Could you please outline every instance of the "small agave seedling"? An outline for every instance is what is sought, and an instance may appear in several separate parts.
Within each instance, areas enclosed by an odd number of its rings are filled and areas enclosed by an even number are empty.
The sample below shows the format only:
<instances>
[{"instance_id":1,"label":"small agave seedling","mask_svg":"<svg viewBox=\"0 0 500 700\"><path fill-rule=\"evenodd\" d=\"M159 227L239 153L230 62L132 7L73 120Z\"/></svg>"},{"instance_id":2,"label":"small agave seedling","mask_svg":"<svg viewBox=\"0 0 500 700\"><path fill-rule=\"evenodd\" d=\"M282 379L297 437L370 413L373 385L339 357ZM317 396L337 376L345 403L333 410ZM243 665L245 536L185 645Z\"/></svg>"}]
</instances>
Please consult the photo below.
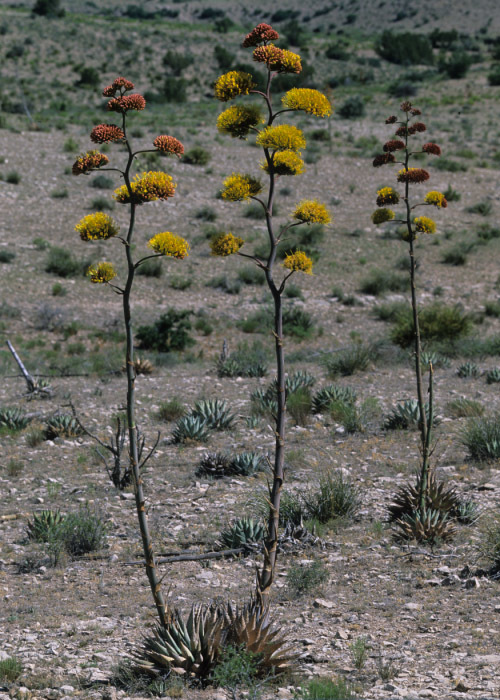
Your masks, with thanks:
<instances>
[{"instance_id":1,"label":"small agave seedling","mask_svg":"<svg viewBox=\"0 0 500 700\"><path fill-rule=\"evenodd\" d=\"M401 195L392 185L381 188L377 193L377 209L372 215L372 222L377 225L392 221L404 225L406 229L402 238L408 243L411 299L414 335L414 352L418 410L418 425L420 433L421 468L416 485L417 495L408 496L408 486L396 497L396 501L408 500L408 511L403 518L396 521L402 537L432 542L438 539L449 539L452 534L447 517L444 499L442 508L435 503L432 510L429 506L430 490L436 488L430 464L432 427L434 423L433 396L433 363L429 361L428 410L425 403L422 373L422 353L416 283L415 241L420 234L434 234L437 227L435 221L427 216L414 216L415 208L423 206L433 206L439 209L447 208L447 200L442 192L431 190L421 199L414 204L410 196L414 188L429 180L429 172L423 168L410 166L411 157L417 154L441 156L441 149L436 143L427 142L422 145L413 145L413 139L427 131L426 125L419 119L421 111L405 100L400 106L401 119L394 115L386 119L386 124L395 125L395 136L384 144L383 153L374 157L373 166L378 168L387 164L398 163L401 167L397 174L397 182L404 188ZM403 216L397 219L395 212L388 207L402 202ZM401 416L406 411L400 409Z\"/></svg>"},{"instance_id":2,"label":"small agave seedling","mask_svg":"<svg viewBox=\"0 0 500 700\"><path fill-rule=\"evenodd\" d=\"M73 166L73 175L87 174L98 169L113 171L119 174L123 181L122 185L115 190L113 196L116 202L127 207L129 214L127 231L121 234L118 226L108 213L98 212L86 216L77 224L76 229L82 240L88 242L112 239L122 244L126 260L126 277L123 284L116 284L117 274L113 265L105 260L89 268L88 275L92 284L105 284L122 298L126 340L127 416L130 462L137 510L145 557L145 567L160 621L164 627L167 623L167 616L148 526L140 469L151 455L151 450L145 459L140 459L139 436L135 413L135 380L137 369L134 357L133 332L131 318L131 295L135 276L142 265L151 258L164 257L183 259L188 255L189 245L186 240L174 233L167 231L157 233L149 239L150 253L146 253L138 259L134 258L134 233L138 208L146 203L160 200L165 201L174 196L176 185L170 175L161 171L151 171L131 176L134 163L140 153L153 152L180 157L184 151L182 143L171 135L160 135L153 140L153 148L145 151L134 151L127 131L128 121L132 113L144 110L146 105L144 97L137 93L131 93L134 87L133 83L121 76L103 90L103 96L108 98L107 111L117 115L120 124L101 123L92 129L89 139L96 144L118 143L125 148L126 160L124 168L106 167L109 161L108 157L97 150L91 150L78 157Z\"/></svg>"},{"instance_id":3,"label":"small agave seedling","mask_svg":"<svg viewBox=\"0 0 500 700\"><path fill-rule=\"evenodd\" d=\"M237 202L251 199L261 208L267 231L268 247L267 256L262 257L241 251L245 240L229 232L220 234L211 240L212 255L224 257L235 254L245 257L263 271L273 301L274 315L273 335L275 342L277 377L275 396L275 433L276 437L272 484L270 488L268 530L265 540L263 565L257 576L257 596L260 603L266 606L274 576L277 554L280 495L284 478L285 421L286 395L282 296L288 281L295 272L312 274L313 261L302 251L296 248L291 241L294 227L303 224L329 224L330 216L325 206L316 200L302 200L291 213L291 221L280 227L275 227L273 211L277 181L283 177L298 176L305 170L301 152L307 144L301 130L289 123L276 123L277 118L288 112L299 111L319 117L328 117L332 110L329 99L317 90L294 87L283 96L281 106L276 110L273 105L272 86L274 77L280 74L299 74L302 69L300 56L290 51L279 48L273 43L280 37L270 25L261 22L244 38L243 47L253 49L253 60L266 69L265 88L259 91L252 74L239 70L232 70L219 77L215 84L215 97L223 103L242 96L255 95L263 102L266 117L258 105L237 103L224 110L218 117L217 127L220 132L235 138L246 138L251 134L256 135L256 145L261 147L264 157L259 167L267 176L267 192L259 178L253 174L234 172L225 179L221 195L223 200ZM278 251L284 247L288 252L283 262L284 274L280 274L276 265Z\"/></svg>"}]
</instances>

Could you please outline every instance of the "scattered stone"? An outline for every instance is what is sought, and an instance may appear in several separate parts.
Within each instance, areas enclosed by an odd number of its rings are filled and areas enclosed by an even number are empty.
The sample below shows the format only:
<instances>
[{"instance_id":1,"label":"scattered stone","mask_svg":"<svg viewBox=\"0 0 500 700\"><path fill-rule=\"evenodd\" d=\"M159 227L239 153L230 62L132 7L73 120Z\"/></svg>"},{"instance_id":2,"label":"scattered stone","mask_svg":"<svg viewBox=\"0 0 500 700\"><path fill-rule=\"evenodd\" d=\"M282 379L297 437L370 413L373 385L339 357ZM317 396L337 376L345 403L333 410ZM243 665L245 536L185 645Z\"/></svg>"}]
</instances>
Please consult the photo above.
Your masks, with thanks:
<instances>
[{"instance_id":1,"label":"scattered stone","mask_svg":"<svg viewBox=\"0 0 500 700\"><path fill-rule=\"evenodd\" d=\"M133 500L135 497L133 493L128 493L120 492L120 499L123 500Z\"/></svg>"},{"instance_id":2,"label":"scattered stone","mask_svg":"<svg viewBox=\"0 0 500 700\"><path fill-rule=\"evenodd\" d=\"M337 639L348 640L350 637L349 633L346 630L339 628L335 634L335 638Z\"/></svg>"},{"instance_id":3,"label":"scattered stone","mask_svg":"<svg viewBox=\"0 0 500 700\"><path fill-rule=\"evenodd\" d=\"M469 590L472 589L479 588L480 586L479 580L475 577L469 579L467 579L465 583L465 589Z\"/></svg>"},{"instance_id":4,"label":"scattered stone","mask_svg":"<svg viewBox=\"0 0 500 700\"><path fill-rule=\"evenodd\" d=\"M317 598L319 599L315 599L313 603L314 607L318 608L322 608L331 609L335 607L335 605L333 602Z\"/></svg>"}]
</instances>

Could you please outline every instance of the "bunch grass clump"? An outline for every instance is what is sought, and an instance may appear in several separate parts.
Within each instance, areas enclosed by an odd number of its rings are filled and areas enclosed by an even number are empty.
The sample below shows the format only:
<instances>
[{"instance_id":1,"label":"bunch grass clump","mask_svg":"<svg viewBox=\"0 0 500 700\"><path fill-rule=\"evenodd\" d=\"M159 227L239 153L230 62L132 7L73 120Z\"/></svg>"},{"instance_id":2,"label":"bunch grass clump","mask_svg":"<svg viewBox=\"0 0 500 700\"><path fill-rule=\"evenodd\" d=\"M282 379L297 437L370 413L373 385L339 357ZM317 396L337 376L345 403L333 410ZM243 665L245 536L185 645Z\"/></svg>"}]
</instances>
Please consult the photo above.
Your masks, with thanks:
<instances>
[{"instance_id":1,"label":"bunch grass clump","mask_svg":"<svg viewBox=\"0 0 500 700\"><path fill-rule=\"evenodd\" d=\"M500 458L500 414L493 414L474 418L468 422L461 435L461 441L468 451L470 458L479 462L489 462Z\"/></svg>"}]
</instances>

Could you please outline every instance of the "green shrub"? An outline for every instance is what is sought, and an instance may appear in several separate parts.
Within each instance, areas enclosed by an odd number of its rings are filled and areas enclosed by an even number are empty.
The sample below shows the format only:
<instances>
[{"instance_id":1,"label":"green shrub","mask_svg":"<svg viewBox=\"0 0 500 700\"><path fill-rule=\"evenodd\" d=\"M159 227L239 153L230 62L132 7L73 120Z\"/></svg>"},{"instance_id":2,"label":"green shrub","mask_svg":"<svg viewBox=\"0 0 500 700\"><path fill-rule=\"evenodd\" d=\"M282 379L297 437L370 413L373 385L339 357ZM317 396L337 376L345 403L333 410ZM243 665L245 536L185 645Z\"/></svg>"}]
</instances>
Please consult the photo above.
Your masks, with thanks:
<instances>
[{"instance_id":1,"label":"green shrub","mask_svg":"<svg viewBox=\"0 0 500 700\"><path fill-rule=\"evenodd\" d=\"M346 519L354 518L360 507L360 499L358 490L353 484L349 478L344 476L342 471L326 471L320 476L318 489L311 488L304 491L302 498L309 518L316 520L320 523L324 523L341 518Z\"/></svg>"},{"instance_id":2,"label":"green shrub","mask_svg":"<svg viewBox=\"0 0 500 700\"><path fill-rule=\"evenodd\" d=\"M310 680L303 686L301 690L296 692L294 696L294 700L357 700L354 691L342 677L335 680L328 678L318 678Z\"/></svg>"},{"instance_id":3,"label":"green shrub","mask_svg":"<svg viewBox=\"0 0 500 700\"><path fill-rule=\"evenodd\" d=\"M68 278L84 274L88 268L88 261L83 262L73 257L69 251L60 247L55 246L50 248L47 257L45 264L45 272L55 274L63 278Z\"/></svg>"},{"instance_id":4,"label":"green shrub","mask_svg":"<svg viewBox=\"0 0 500 700\"><path fill-rule=\"evenodd\" d=\"M486 380L487 384L499 383L500 381L500 368L493 368L486 373Z\"/></svg>"},{"instance_id":5,"label":"green shrub","mask_svg":"<svg viewBox=\"0 0 500 700\"><path fill-rule=\"evenodd\" d=\"M99 71L93 67L88 66L84 66L78 69L80 76L75 85L76 87L97 88L100 84L101 77Z\"/></svg>"},{"instance_id":6,"label":"green shrub","mask_svg":"<svg viewBox=\"0 0 500 700\"><path fill-rule=\"evenodd\" d=\"M325 57L331 60L343 61L347 61L350 55L346 48L345 44L341 42L336 42L328 46L325 51Z\"/></svg>"},{"instance_id":7,"label":"green shrub","mask_svg":"<svg viewBox=\"0 0 500 700\"><path fill-rule=\"evenodd\" d=\"M97 189L112 189L114 185L113 179L108 176L102 174L98 174L92 178L90 182L90 186Z\"/></svg>"},{"instance_id":8,"label":"green shrub","mask_svg":"<svg viewBox=\"0 0 500 700\"><path fill-rule=\"evenodd\" d=\"M208 164L211 158L210 154L207 150L200 146L195 146L185 153L181 161L188 164L202 166Z\"/></svg>"},{"instance_id":9,"label":"green shrub","mask_svg":"<svg viewBox=\"0 0 500 700\"><path fill-rule=\"evenodd\" d=\"M214 288L229 294L239 294L241 290L241 282L237 279L234 280L229 278L225 275L220 275L210 279L206 282L206 286ZM260 332L253 328L252 320L249 318L248 329L243 327L246 322L239 322L241 329L245 332L253 333L254 332ZM261 312L257 312L258 315Z\"/></svg>"},{"instance_id":10,"label":"green shrub","mask_svg":"<svg viewBox=\"0 0 500 700\"><path fill-rule=\"evenodd\" d=\"M157 416L160 420L168 422L177 420L186 414L186 409L182 402L176 397L174 397L167 401L161 402L158 411Z\"/></svg>"},{"instance_id":11,"label":"green shrub","mask_svg":"<svg viewBox=\"0 0 500 700\"><path fill-rule=\"evenodd\" d=\"M137 269L137 274L142 276L158 278L162 276L163 272L163 266L161 260L152 258L144 261Z\"/></svg>"},{"instance_id":12,"label":"green shrub","mask_svg":"<svg viewBox=\"0 0 500 700\"><path fill-rule=\"evenodd\" d=\"M194 339L190 336L189 332L192 327L189 317L192 311L170 309L152 324L139 327L136 336L142 348L166 353L174 351L182 351L195 343Z\"/></svg>"},{"instance_id":13,"label":"green shrub","mask_svg":"<svg viewBox=\"0 0 500 700\"><path fill-rule=\"evenodd\" d=\"M310 391L307 389L300 389L293 393L288 397L287 406L287 410L296 425L304 426L308 421L312 407L312 400Z\"/></svg>"},{"instance_id":14,"label":"green shrub","mask_svg":"<svg viewBox=\"0 0 500 700\"><path fill-rule=\"evenodd\" d=\"M225 72L230 70L234 64L236 59L235 55L229 51L222 45L215 45L213 53L216 61L220 70Z\"/></svg>"},{"instance_id":15,"label":"green shrub","mask_svg":"<svg viewBox=\"0 0 500 700\"><path fill-rule=\"evenodd\" d=\"M489 301L485 302L485 306L484 311L487 316L498 318L500 317L500 300L495 301Z\"/></svg>"},{"instance_id":16,"label":"green shrub","mask_svg":"<svg viewBox=\"0 0 500 700\"><path fill-rule=\"evenodd\" d=\"M80 556L87 553L101 549L104 544L106 537L106 528L100 517L95 513L91 512L88 505L80 508L79 513L70 513L63 520L61 526L57 530L56 537L61 541L65 551L72 556Z\"/></svg>"},{"instance_id":17,"label":"green shrub","mask_svg":"<svg viewBox=\"0 0 500 700\"><path fill-rule=\"evenodd\" d=\"M315 334L315 323L309 313L298 307L293 306L284 309L283 314L283 332L285 336L290 336L300 340L310 339Z\"/></svg>"},{"instance_id":18,"label":"green shrub","mask_svg":"<svg viewBox=\"0 0 500 700\"><path fill-rule=\"evenodd\" d=\"M307 594L312 594L317 595L323 584L329 580L329 574L327 569L323 563L319 559L303 565L297 564L292 564L287 573L287 586L289 594L294 597L298 597Z\"/></svg>"},{"instance_id":19,"label":"green shrub","mask_svg":"<svg viewBox=\"0 0 500 700\"><path fill-rule=\"evenodd\" d=\"M257 285L262 286L265 282L265 276L262 270L255 266L247 266L238 270L238 279L243 283L249 285Z\"/></svg>"},{"instance_id":20,"label":"green shrub","mask_svg":"<svg viewBox=\"0 0 500 700\"><path fill-rule=\"evenodd\" d=\"M399 315L408 313L409 304L405 302L396 301L383 304L377 304L373 309L373 313L376 318L383 321L395 322Z\"/></svg>"},{"instance_id":21,"label":"green shrub","mask_svg":"<svg viewBox=\"0 0 500 700\"><path fill-rule=\"evenodd\" d=\"M409 287L410 282L408 275L401 276L389 271L385 271L377 269L371 269L367 277L362 280L360 287L360 291L365 294L377 296L389 291L394 292L399 292L406 291Z\"/></svg>"},{"instance_id":22,"label":"green shrub","mask_svg":"<svg viewBox=\"0 0 500 700\"><path fill-rule=\"evenodd\" d=\"M490 575L494 575L495 579L500 571L500 519L497 515L490 519L487 524L483 540L480 546L480 551L482 556L491 566Z\"/></svg>"},{"instance_id":23,"label":"green shrub","mask_svg":"<svg viewBox=\"0 0 500 700\"><path fill-rule=\"evenodd\" d=\"M458 398L450 401L446 404L446 410L449 416L453 418L470 417L477 417L484 414L484 406L475 400L464 398Z\"/></svg>"},{"instance_id":24,"label":"green shrub","mask_svg":"<svg viewBox=\"0 0 500 700\"><path fill-rule=\"evenodd\" d=\"M349 376L353 374L357 371L362 371L366 369L371 361L377 356L373 345L366 345L360 342L357 342L352 345L334 352L325 358L324 363L329 377L334 378L341 376Z\"/></svg>"},{"instance_id":25,"label":"green shrub","mask_svg":"<svg viewBox=\"0 0 500 700\"><path fill-rule=\"evenodd\" d=\"M184 290L188 288L192 285L193 279L189 277L184 277L176 275L169 278L169 285L172 289L179 290Z\"/></svg>"},{"instance_id":26,"label":"green shrub","mask_svg":"<svg viewBox=\"0 0 500 700\"><path fill-rule=\"evenodd\" d=\"M491 201L487 200L482 201L477 203L471 206L466 208L466 211L470 213L478 214L482 216L487 216L491 214L492 209L492 205Z\"/></svg>"},{"instance_id":27,"label":"green shrub","mask_svg":"<svg viewBox=\"0 0 500 700\"><path fill-rule=\"evenodd\" d=\"M262 377L266 375L268 370L267 365L267 354L260 343L255 342L251 347L245 343L238 345L237 350L233 352L228 356L224 358L219 358L217 365L217 375L220 377Z\"/></svg>"},{"instance_id":28,"label":"green shrub","mask_svg":"<svg viewBox=\"0 0 500 700\"><path fill-rule=\"evenodd\" d=\"M205 206L198 210L195 214L195 218L200 220L209 222L213 222L217 219L217 215L213 208Z\"/></svg>"},{"instance_id":29,"label":"green shrub","mask_svg":"<svg viewBox=\"0 0 500 700\"><path fill-rule=\"evenodd\" d=\"M10 657L0 660L0 681L12 683L16 681L21 675L23 671L23 667L21 662L14 657Z\"/></svg>"},{"instance_id":30,"label":"green shrub","mask_svg":"<svg viewBox=\"0 0 500 700\"><path fill-rule=\"evenodd\" d=\"M194 57L189 54L183 54L175 52L169 49L163 57L162 61L163 65L171 70L173 74L177 76L181 75L184 70L194 62Z\"/></svg>"},{"instance_id":31,"label":"green shrub","mask_svg":"<svg viewBox=\"0 0 500 700\"><path fill-rule=\"evenodd\" d=\"M465 76L471 64L471 60L468 54L462 50L458 50L453 52L449 58L447 59L440 60L439 65L440 71L446 73L450 79L459 79Z\"/></svg>"},{"instance_id":32,"label":"green shrub","mask_svg":"<svg viewBox=\"0 0 500 700\"><path fill-rule=\"evenodd\" d=\"M357 119L363 117L365 114L365 104L363 99L359 96L351 96L344 101L337 110L340 117L344 119Z\"/></svg>"},{"instance_id":33,"label":"green shrub","mask_svg":"<svg viewBox=\"0 0 500 700\"><path fill-rule=\"evenodd\" d=\"M20 183L21 179L21 175L16 171L10 171L6 174L5 179L5 181L10 184L14 184L16 185Z\"/></svg>"},{"instance_id":34,"label":"green shrub","mask_svg":"<svg viewBox=\"0 0 500 700\"><path fill-rule=\"evenodd\" d=\"M441 263L450 265L459 266L465 265L467 261L467 256L473 247L472 243L462 242L442 253Z\"/></svg>"},{"instance_id":35,"label":"green shrub","mask_svg":"<svg viewBox=\"0 0 500 700\"><path fill-rule=\"evenodd\" d=\"M115 202L114 201L102 196L98 196L100 197L96 197L91 201L90 208L94 210L105 211L110 211L114 210L115 206Z\"/></svg>"},{"instance_id":36,"label":"green shrub","mask_svg":"<svg viewBox=\"0 0 500 700\"><path fill-rule=\"evenodd\" d=\"M162 91L162 96L167 102L180 103L186 102L187 98L187 81L183 78L178 78L167 76L164 81ZM152 96L148 96L150 101Z\"/></svg>"},{"instance_id":37,"label":"green shrub","mask_svg":"<svg viewBox=\"0 0 500 700\"><path fill-rule=\"evenodd\" d=\"M473 460L484 461L490 461L500 459L500 414L495 414L489 416L479 417L471 419L462 433L461 440L462 444L467 448L470 456Z\"/></svg>"},{"instance_id":38,"label":"green shrub","mask_svg":"<svg viewBox=\"0 0 500 700\"><path fill-rule=\"evenodd\" d=\"M0 263L10 264L9 263L14 259L15 259L16 255L14 252L7 250L0 250Z\"/></svg>"},{"instance_id":39,"label":"green shrub","mask_svg":"<svg viewBox=\"0 0 500 700\"><path fill-rule=\"evenodd\" d=\"M491 86L500 86L500 64L495 64L492 68L488 74L488 84Z\"/></svg>"},{"instance_id":40,"label":"green shrub","mask_svg":"<svg viewBox=\"0 0 500 700\"><path fill-rule=\"evenodd\" d=\"M443 193L445 197L448 202L453 202L460 201L461 198L461 194L456 191L451 185L448 185L448 188Z\"/></svg>"},{"instance_id":41,"label":"green shrub","mask_svg":"<svg viewBox=\"0 0 500 700\"><path fill-rule=\"evenodd\" d=\"M248 697L258 699L260 695L259 688L261 683L257 680L259 673L258 665L259 663L259 655L247 650L244 645L237 647L230 645L226 645L223 649L220 657L215 667L212 675L212 679L215 686L223 689L226 694L230 697L237 698L242 697L239 691L246 691Z\"/></svg>"},{"instance_id":42,"label":"green shrub","mask_svg":"<svg viewBox=\"0 0 500 700\"><path fill-rule=\"evenodd\" d=\"M477 233L478 241L486 243L494 239L500 238L500 228L492 226L488 223L484 223L479 226Z\"/></svg>"},{"instance_id":43,"label":"green shrub","mask_svg":"<svg viewBox=\"0 0 500 700\"><path fill-rule=\"evenodd\" d=\"M422 309L419 315L420 333L423 342L442 341L452 341L466 336L472 329L472 321L469 315L464 313L458 306L448 307L438 303L436 303ZM399 314L396 320L395 325L391 332L391 341L403 348L409 347L414 341L414 330L412 313L410 309L406 312Z\"/></svg>"},{"instance_id":44,"label":"green shrub","mask_svg":"<svg viewBox=\"0 0 500 700\"><path fill-rule=\"evenodd\" d=\"M312 409L314 413L321 413L328 410L332 402L342 401L344 403L354 404L357 398L356 393L352 388L330 384L319 390L314 396L312 402Z\"/></svg>"},{"instance_id":45,"label":"green shrub","mask_svg":"<svg viewBox=\"0 0 500 700\"><path fill-rule=\"evenodd\" d=\"M466 164L450 159L440 157L442 158L436 159L432 162L433 167L441 171L456 172L466 172L468 168Z\"/></svg>"},{"instance_id":46,"label":"green shrub","mask_svg":"<svg viewBox=\"0 0 500 700\"><path fill-rule=\"evenodd\" d=\"M375 47L377 54L389 62L403 65L424 64L433 65L434 59L432 45L428 38L424 35L407 32L401 33L394 33L389 30L385 30L376 42Z\"/></svg>"}]
</instances>

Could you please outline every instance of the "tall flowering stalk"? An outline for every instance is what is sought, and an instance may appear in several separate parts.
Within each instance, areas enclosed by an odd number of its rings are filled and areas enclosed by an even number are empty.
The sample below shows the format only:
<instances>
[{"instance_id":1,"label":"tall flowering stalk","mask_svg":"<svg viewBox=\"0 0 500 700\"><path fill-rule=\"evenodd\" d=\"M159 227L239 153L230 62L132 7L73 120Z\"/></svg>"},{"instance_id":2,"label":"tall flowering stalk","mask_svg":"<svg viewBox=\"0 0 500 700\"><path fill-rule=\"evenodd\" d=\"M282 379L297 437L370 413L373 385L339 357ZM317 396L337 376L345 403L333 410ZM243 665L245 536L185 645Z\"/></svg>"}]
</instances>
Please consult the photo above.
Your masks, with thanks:
<instances>
[{"instance_id":1,"label":"tall flowering stalk","mask_svg":"<svg viewBox=\"0 0 500 700\"><path fill-rule=\"evenodd\" d=\"M268 526L264 546L264 560L261 570L257 572L257 598L261 606L267 605L276 567L280 502L284 476L285 426L286 405L282 297L287 282L295 271L312 274L313 261L302 251L292 248L283 261L284 274L279 274L275 266L279 247L285 245L286 236L296 225L317 223L326 224L330 222L330 216L325 206L317 201L303 200L291 213L291 221L276 231L273 218L276 182L280 177L301 175L305 168L300 152L307 145L301 130L288 123L275 125L275 119L287 112L299 110L318 117L328 117L333 110L327 98L317 90L293 88L284 95L281 108L274 110L271 91L273 78L280 73L298 74L302 70L300 55L278 48L272 43L280 37L270 25L261 23L244 38L243 48L253 48L253 60L263 65L267 72L266 86L264 90L257 90L252 74L240 71L229 71L215 82L215 97L224 103L244 95L256 95L264 102L265 116L258 105L235 104L219 114L217 125L218 130L233 137L245 138L250 134L256 134L256 144L262 147L264 157L259 166L267 175L267 191L259 178L249 174L233 173L223 182L222 198L227 201L254 200L261 206L267 229L269 247L267 257L263 259L241 251L245 240L230 233L222 233L211 241L211 254L224 257L233 254L247 258L263 270L274 305L274 335L277 373L277 406L275 430L276 435L272 485L270 489Z\"/></svg>"},{"instance_id":2,"label":"tall flowering stalk","mask_svg":"<svg viewBox=\"0 0 500 700\"><path fill-rule=\"evenodd\" d=\"M133 252L133 240L137 208L145 203L160 200L166 200L174 195L176 186L171 176L163 172L145 172L131 177L135 157L140 153L157 151L169 155L181 156L184 150L181 142L171 136L163 135L157 137L153 143L154 149L134 151L127 133L127 120L131 111L142 111L145 107L145 98L139 94L128 94L134 87L133 83L120 76L102 92L108 98L107 109L120 115L121 124L99 124L91 130L90 139L97 144L118 142L126 146L127 160L124 168L104 168L109 162L108 157L95 149L78 157L73 166L73 174L80 175L99 169L112 170L120 174L124 184L115 190L113 197L116 201L129 207L129 219L127 232L121 236L118 226L108 214L98 212L85 217L74 227L83 241L117 239L123 244L127 265L127 275L123 287L116 283L117 273L110 262L100 262L87 271L92 284L105 284L122 297L126 342L127 414L130 467L133 482L138 519L143 544L146 571L161 625L167 625L167 611L156 567L154 552L147 519L141 469L151 453L142 462L135 411L135 376L133 334L131 314L131 293L137 269L149 258L166 256L182 259L188 255L189 245L184 239L170 232L159 232L149 240L150 254L134 261Z\"/></svg>"},{"instance_id":3,"label":"tall flowering stalk","mask_svg":"<svg viewBox=\"0 0 500 700\"><path fill-rule=\"evenodd\" d=\"M447 208L447 202L443 194L437 191L430 191L419 201L413 204L410 195L410 189L427 181L430 177L428 171L422 168L410 167L411 156L423 153L435 156L441 156L441 149L436 143L428 142L420 146L412 146L412 139L426 131L426 125L419 120L422 111L413 107L410 102L406 101L399 106L403 116L399 119L395 116L388 117L386 124L396 124L395 137L385 143L383 149L384 153L374 157L373 166L378 167L391 163L397 163L402 166L397 175L397 182L403 185L405 193L401 196L393 187L388 186L378 190L376 203L379 208L372 214L372 221L378 225L392 220L407 227L404 237L409 247L412 313L414 336L414 355L419 415L419 424L421 448L421 466L417 486L415 519L421 523L426 521L430 482L430 461L433 414L433 368L430 364L428 392L429 398L427 413L425 404L421 362L422 356L422 349L416 288L416 265L414 245L418 234L435 234L437 224L427 216L414 216L414 209L423 206L434 206L438 208ZM401 199L405 210L402 219L396 219L394 211L386 205L397 205ZM420 531L418 527L412 530L412 534L416 534Z\"/></svg>"}]
</instances>

